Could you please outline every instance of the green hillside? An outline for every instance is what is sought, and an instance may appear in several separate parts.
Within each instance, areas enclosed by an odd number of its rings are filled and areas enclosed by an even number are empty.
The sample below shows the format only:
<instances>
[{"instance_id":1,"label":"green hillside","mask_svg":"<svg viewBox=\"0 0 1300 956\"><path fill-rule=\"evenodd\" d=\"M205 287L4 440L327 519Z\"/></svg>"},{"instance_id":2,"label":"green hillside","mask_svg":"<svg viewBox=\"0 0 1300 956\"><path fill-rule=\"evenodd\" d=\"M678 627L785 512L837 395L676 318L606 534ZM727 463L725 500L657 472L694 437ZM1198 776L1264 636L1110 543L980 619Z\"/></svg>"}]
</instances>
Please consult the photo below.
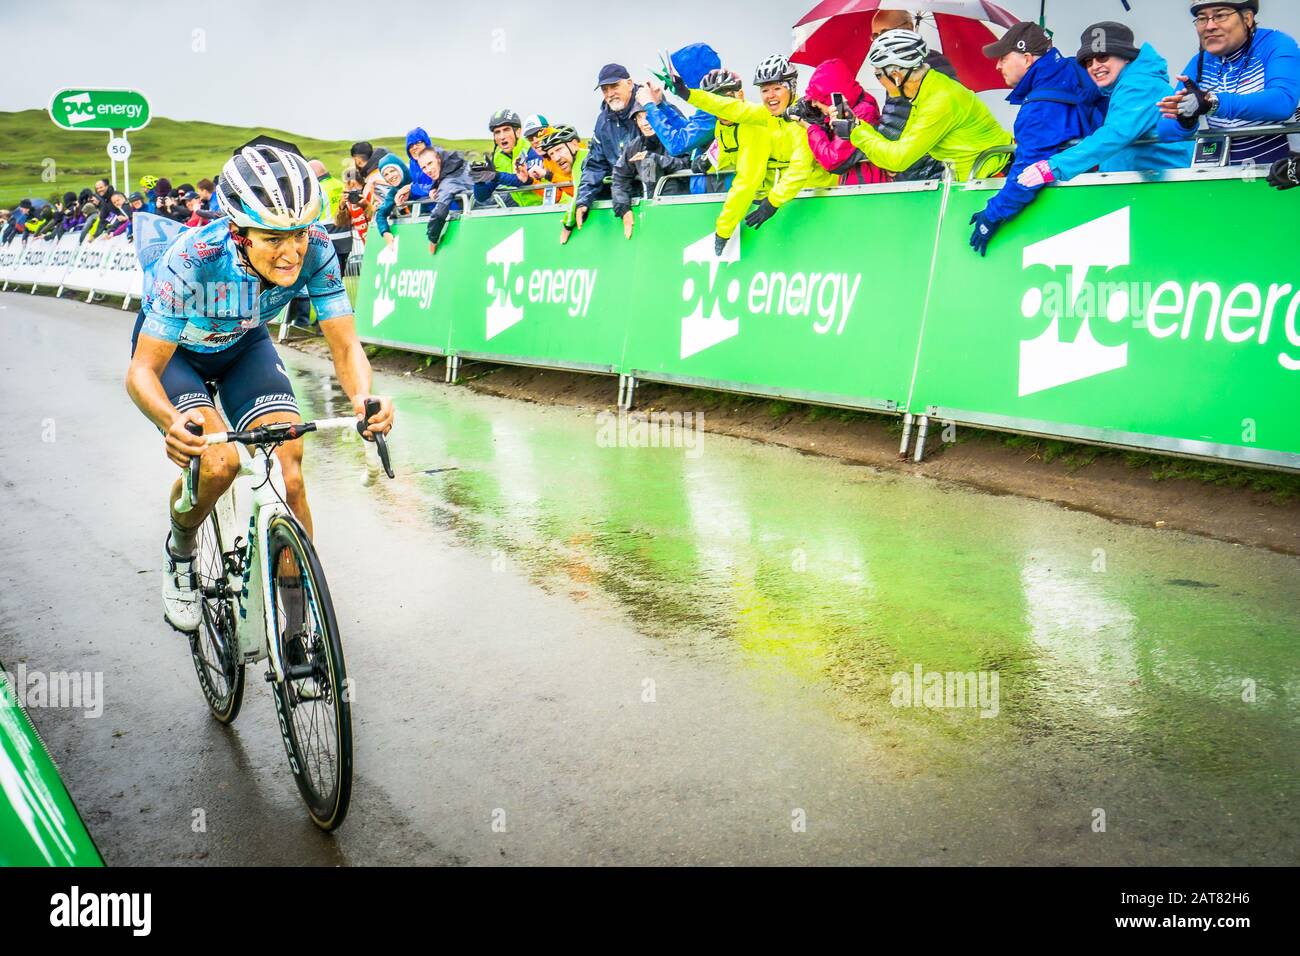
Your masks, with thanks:
<instances>
[{"instance_id":1,"label":"green hillside","mask_svg":"<svg viewBox=\"0 0 1300 956\"><path fill-rule=\"evenodd\" d=\"M0 112L0 208L8 208L25 196L46 198L69 190L79 191L101 176L109 179L110 165L106 152L107 133L66 131L55 126L45 111L35 109L16 112ZM281 130L239 127L155 117L147 128L127 134L132 145L131 174L136 189L141 175L150 174L167 177L175 185L216 175L234 147L263 132L298 144L308 158L318 158L337 176L348 160L349 145L361 137L404 156L405 136L375 137L362 134L347 140L322 140ZM447 140L434 138L436 143L453 148L484 151L491 146L488 140ZM54 180L43 179L49 159L53 159Z\"/></svg>"}]
</instances>

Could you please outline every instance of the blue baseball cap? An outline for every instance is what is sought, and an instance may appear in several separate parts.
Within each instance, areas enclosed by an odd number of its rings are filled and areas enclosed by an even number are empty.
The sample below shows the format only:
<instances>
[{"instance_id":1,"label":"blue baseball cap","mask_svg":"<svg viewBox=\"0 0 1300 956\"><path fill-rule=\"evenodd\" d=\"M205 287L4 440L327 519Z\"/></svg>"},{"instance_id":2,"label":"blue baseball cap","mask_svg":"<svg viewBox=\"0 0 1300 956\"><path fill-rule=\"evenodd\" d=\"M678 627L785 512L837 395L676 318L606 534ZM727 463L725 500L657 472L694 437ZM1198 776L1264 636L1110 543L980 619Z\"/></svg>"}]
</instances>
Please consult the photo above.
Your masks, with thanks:
<instances>
[{"instance_id":1,"label":"blue baseball cap","mask_svg":"<svg viewBox=\"0 0 1300 956\"><path fill-rule=\"evenodd\" d=\"M614 63L603 66L599 72L596 89L604 85L616 83L622 80L631 79L630 74L624 66Z\"/></svg>"}]
</instances>

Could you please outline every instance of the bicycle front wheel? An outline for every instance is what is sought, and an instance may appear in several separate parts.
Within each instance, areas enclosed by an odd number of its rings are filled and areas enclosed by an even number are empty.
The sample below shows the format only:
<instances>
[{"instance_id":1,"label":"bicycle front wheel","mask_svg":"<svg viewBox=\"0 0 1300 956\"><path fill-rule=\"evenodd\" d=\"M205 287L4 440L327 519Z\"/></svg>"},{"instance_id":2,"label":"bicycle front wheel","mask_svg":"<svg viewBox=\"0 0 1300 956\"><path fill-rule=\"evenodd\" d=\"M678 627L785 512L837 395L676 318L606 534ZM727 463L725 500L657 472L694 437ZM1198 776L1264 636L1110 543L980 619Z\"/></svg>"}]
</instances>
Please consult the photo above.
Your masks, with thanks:
<instances>
[{"instance_id":1,"label":"bicycle front wheel","mask_svg":"<svg viewBox=\"0 0 1300 956\"><path fill-rule=\"evenodd\" d=\"M240 655L236 623L235 597L229 586L224 553L231 537L234 522L230 499L224 495L200 530L196 564L202 596L202 625L190 638L191 653L201 689L214 717L223 724L231 724L239 713L245 685L245 667Z\"/></svg>"},{"instance_id":2,"label":"bicycle front wheel","mask_svg":"<svg viewBox=\"0 0 1300 956\"><path fill-rule=\"evenodd\" d=\"M330 831L342 824L349 806L352 783L352 742L349 689L338 626L325 577L315 549L301 524L289 514L280 514L269 522L267 560L271 572L278 647L286 669L286 679L272 686L285 749L299 789L315 824Z\"/></svg>"}]
</instances>

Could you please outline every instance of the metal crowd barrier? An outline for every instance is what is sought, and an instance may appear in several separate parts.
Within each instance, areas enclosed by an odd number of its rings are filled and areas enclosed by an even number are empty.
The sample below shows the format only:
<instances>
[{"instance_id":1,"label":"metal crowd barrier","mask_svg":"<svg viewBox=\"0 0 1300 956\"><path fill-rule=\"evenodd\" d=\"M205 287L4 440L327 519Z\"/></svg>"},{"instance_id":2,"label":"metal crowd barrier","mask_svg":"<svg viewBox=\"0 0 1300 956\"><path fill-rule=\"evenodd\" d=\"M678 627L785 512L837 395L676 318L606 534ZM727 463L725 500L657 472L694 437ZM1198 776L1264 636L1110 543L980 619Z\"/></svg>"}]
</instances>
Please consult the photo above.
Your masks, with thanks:
<instances>
[{"instance_id":1,"label":"metal crowd barrier","mask_svg":"<svg viewBox=\"0 0 1300 956\"><path fill-rule=\"evenodd\" d=\"M1222 142L1230 148L1223 149L1217 164L1193 164L1190 168L1228 168L1231 152L1230 145L1233 140L1280 135L1300 135L1300 123L1243 127L1230 130L1199 130L1193 138L1195 142L1216 141ZM975 175L989 159L1001 155L1016 156L1015 145L994 147L981 153L974 164L968 181L978 181L980 177ZM1145 137L1130 144L1135 146L1154 145L1171 142L1154 137ZM1075 139L1065 144L1066 148L1077 144L1081 140Z\"/></svg>"}]
</instances>

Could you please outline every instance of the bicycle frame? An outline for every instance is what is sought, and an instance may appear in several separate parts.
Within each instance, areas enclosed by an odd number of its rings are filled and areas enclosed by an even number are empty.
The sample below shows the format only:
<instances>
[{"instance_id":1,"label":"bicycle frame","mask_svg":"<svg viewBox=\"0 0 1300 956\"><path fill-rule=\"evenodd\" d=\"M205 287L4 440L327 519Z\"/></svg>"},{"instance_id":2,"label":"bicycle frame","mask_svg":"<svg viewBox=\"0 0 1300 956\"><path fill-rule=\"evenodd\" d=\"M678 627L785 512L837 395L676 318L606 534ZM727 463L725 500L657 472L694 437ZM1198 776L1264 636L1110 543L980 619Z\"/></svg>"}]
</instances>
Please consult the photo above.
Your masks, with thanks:
<instances>
[{"instance_id":1,"label":"bicycle frame","mask_svg":"<svg viewBox=\"0 0 1300 956\"><path fill-rule=\"evenodd\" d=\"M270 639L276 628L274 600L270 592L272 578L266 553L270 521L277 515L290 513L277 496L285 495L282 473L277 456L239 446L240 468L236 478L214 506L220 532L217 543L228 588L233 595L238 611L235 621L239 660L243 663L255 663L268 658L273 681L284 680L284 669L276 642ZM182 500L177 510L187 510L188 483L183 483ZM236 555L235 562L228 559L229 555Z\"/></svg>"},{"instance_id":2,"label":"bicycle frame","mask_svg":"<svg viewBox=\"0 0 1300 956\"><path fill-rule=\"evenodd\" d=\"M235 443L240 459L240 468L235 479L214 505L222 540L217 541L228 586L237 603L236 636L241 661L246 664L269 659L270 680L279 683L285 680L285 670L277 642L271 638L276 632L275 604L271 589L273 575L269 562L275 558L268 553L269 525L276 516L285 515L296 521L284 503L285 491L281 466L270 445L256 445L250 448L239 442L230 442L230 432L205 434L207 444ZM357 419L339 418L311 423L313 431L350 430L357 427ZM181 497L176 506L178 514L192 510L193 502L190 481L183 478ZM244 540L233 529L245 528ZM237 563L225 559L231 554L238 555Z\"/></svg>"}]
</instances>

